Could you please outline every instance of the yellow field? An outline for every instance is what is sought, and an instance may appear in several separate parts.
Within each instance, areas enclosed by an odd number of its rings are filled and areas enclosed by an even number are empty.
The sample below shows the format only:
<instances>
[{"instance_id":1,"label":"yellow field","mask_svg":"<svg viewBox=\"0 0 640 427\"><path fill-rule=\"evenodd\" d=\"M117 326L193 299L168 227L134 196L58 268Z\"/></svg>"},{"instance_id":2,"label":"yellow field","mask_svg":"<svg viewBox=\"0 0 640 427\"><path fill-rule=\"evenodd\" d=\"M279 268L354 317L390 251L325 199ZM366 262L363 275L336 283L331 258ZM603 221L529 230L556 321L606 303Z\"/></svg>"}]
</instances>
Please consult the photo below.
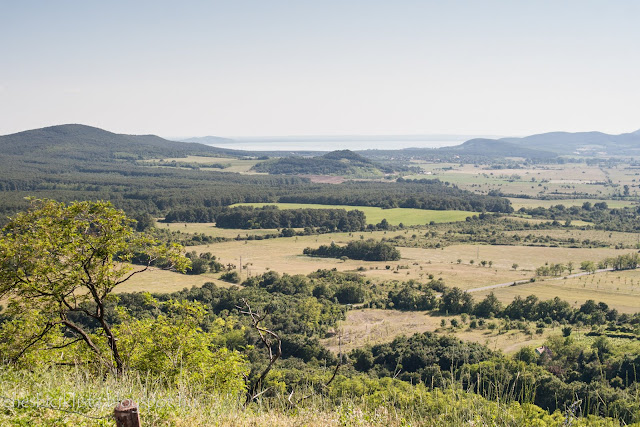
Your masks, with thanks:
<instances>
[{"instance_id":1,"label":"yellow field","mask_svg":"<svg viewBox=\"0 0 640 427\"><path fill-rule=\"evenodd\" d=\"M340 349L344 352L367 345L373 345L390 341L395 337L402 334L409 336L415 334L429 331L445 334L452 333L451 328L440 328L440 322L444 318L448 327L450 319L455 318L460 320L460 316L432 316L428 312L418 311L411 312L407 311L372 309L356 309L348 312L346 320L339 323L336 336L320 340L326 347L335 352ZM545 329L544 334L529 336L520 331L514 330L501 334L484 329L472 330L464 327L453 331L456 337L466 341L476 342L486 345L495 350L499 349L509 353L515 352L523 346L540 346L550 334L555 332L551 329ZM499 319L494 321L499 324Z\"/></svg>"},{"instance_id":2,"label":"yellow field","mask_svg":"<svg viewBox=\"0 0 640 427\"><path fill-rule=\"evenodd\" d=\"M584 230L574 229L555 229L551 230L526 230L509 232L509 234L514 234L522 236L530 235L539 236L549 236L555 238L569 239L573 238L579 241L587 240L606 242L612 245L621 244L634 246L640 242L640 238L638 234L634 233L615 232L591 229ZM578 225L574 221L572 224Z\"/></svg>"},{"instance_id":3,"label":"yellow field","mask_svg":"<svg viewBox=\"0 0 640 427\"><path fill-rule=\"evenodd\" d=\"M547 200L516 198L508 198L510 201L514 209L517 210L523 207L527 208L540 207L548 208L552 206L563 205L566 207L577 206L582 206L586 201L592 204L602 202L606 202L610 208L620 208L634 205L633 202L621 200L599 199L569 199Z\"/></svg>"},{"instance_id":4,"label":"yellow field","mask_svg":"<svg viewBox=\"0 0 640 427\"><path fill-rule=\"evenodd\" d=\"M517 295L524 297L534 294L541 299L551 299L557 296L573 305L578 306L589 299L605 302L611 307L623 313L633 313L640 312L640 271L633 271L608 272L566 279L548 279L543 281L539 280L535 282L495 289L494 293L501 301L508 303ZM474 292L475 299L481 299L491 291Z\"/></svg>"},{"instance_id":5,"label":"yellow field","mask_svg":"<svg viewBox=\"0 0 640 427\"><path fill-rule=\"evenodd\" d=\"M201 286L207 282L213 282L219 287L228 287L232 284L216 279L214 274L192 275L187 275L154 268L149 269L149 270L134 276L128 281L116 288L116 292L120 293L125 292L145 292L168 293L178 291L186 288L197 287Z\"/></svg>"},{"instance_id":6,"label":"yellow field","mask_svg":"<svg viewBox=\"0 0 640 427\"><path fill-rule=\"evenodd\" d=\"M578 263L585 260L599 260L606 257L629 252L623 250L607 249L582 249L505 246L471 245L467 244L448 246L443 249L399 248L402 257L400 261L386 262L370 262L354 260L341 261L336 259L307 257L302 254L303 249L331 243L344 244L359 237L380 239L384 237L390 237L396 234L379 231L371 233L341 233L273 239L257 241L235 241L191 247L187 249L202 252L212 252L223 264L232 263L238 265L241 257L248 270L243 270L243 274L261 274L269 270L294 274L307 274L322 268L335 268L340 271L354 271L359 267L365 267L363 274L377 280L406 280L410 279L427 280L429 274L443 278L448 286L456 286L466 289L487 285L525 279L532 277L536 268L547 262ZM492 268L478 266L481 260L492 261ZM520 264L517 270L511 269L514 263ZM398 270L397 266L407 267ZM385 269L388 264L391 268Z\"/></svg>"},{"instance_id":7,"label":"yellow field","mask_svg":"<svg viewBox=\"0 0 640 427\"><path fill-rule=\"evenodd\" d=\"M245 229L229 229L217 228L214 223L158 223L156 226L161 229L166 229L172 231L176 231L195 234L203 234L214 237L235 238L238 236L245 237L252 235L257 235L278 234L280 230L274 229L253 229L249 230Z\"/></svg>"}]
</instances>

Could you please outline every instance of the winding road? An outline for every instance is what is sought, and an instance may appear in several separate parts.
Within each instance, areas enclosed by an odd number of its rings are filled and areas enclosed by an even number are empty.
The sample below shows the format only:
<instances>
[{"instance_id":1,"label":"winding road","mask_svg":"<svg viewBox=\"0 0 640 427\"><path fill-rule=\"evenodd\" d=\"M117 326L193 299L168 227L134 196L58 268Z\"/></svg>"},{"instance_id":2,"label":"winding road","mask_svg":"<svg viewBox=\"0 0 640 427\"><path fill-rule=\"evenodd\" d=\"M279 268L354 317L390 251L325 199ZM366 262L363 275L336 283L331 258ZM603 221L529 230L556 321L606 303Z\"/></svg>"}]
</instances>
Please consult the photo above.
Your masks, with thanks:
<instances>
[{"instance_id":1,"label":"winding road","mask_svg":"<svg viewBox=\"0 0 640 427\"><path fill-rule=\"evenodd\" d=\"M529 283L536 283L529 280L531 279L526 279L524 280L518 280L505 283L496 284L479 287L475 288L468 289L464 292L470 293L484 291L498 288L524 284ZM599 269L592 273L586 272L582 272L559 277L555 277L544 279L544 281L553 280L561 280L599 273L611 271L614 271L613 268L608 268L606 269Z\"/></svg>"}]
</instances>

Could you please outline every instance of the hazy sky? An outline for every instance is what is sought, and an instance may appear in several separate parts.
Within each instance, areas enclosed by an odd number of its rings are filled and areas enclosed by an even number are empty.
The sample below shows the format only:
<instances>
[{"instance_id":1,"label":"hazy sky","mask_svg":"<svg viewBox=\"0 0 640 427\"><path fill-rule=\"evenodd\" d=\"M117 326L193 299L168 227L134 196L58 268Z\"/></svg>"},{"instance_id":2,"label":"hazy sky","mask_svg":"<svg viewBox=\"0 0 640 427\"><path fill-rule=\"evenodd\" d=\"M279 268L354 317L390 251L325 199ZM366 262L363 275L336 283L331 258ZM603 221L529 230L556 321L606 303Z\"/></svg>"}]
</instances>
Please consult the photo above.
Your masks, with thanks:
<instances>
[{"instance_id":1,"label":"hazy sky","mask_svg":"<svg viewBox=\"0 0 640 427\"><path fill-rule=\"evenodd\" d=\"M0 0L0 134L63 123L83 123L122 133L151 133L166 136L239 135L406 134L440 133L518 135L557 130L621 133L640 129L640 0L465 1L347 0L172 1Z\"/></svg>"}]
</instances>

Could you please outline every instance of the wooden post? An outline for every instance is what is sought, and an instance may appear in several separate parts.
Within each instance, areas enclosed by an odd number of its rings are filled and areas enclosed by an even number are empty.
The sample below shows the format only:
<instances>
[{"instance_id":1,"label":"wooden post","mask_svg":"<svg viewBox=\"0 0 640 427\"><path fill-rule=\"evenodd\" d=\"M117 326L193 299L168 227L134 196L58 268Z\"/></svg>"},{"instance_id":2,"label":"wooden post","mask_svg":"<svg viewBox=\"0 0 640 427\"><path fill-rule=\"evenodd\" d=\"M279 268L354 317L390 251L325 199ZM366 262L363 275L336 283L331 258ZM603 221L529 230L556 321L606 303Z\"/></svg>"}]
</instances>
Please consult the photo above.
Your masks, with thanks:
<instances>
[{"instance_id":1,"label":"wooden post","mask_svg":"<svg viewBox=\"0 0 640 427\"><path fill-rule=\"evenodd\" d=\"M116 422L117 427L141 427L141 423L139 415L138 406L134 401L129 399L125 399L116 406L114 410L114 415Z\"/></svg>"}]
</instances>

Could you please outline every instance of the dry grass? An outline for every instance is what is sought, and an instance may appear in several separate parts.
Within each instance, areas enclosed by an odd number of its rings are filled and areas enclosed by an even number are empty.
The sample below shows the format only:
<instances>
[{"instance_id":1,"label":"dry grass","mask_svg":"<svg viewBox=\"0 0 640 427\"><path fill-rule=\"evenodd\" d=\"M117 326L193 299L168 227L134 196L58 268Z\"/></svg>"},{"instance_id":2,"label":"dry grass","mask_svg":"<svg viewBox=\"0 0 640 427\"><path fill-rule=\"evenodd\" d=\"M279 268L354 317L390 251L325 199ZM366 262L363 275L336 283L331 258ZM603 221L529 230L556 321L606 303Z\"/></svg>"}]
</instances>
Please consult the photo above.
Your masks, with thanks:
<instances>
[{"instance_id":1,"label":"dry grass","mask_svg":"<svg viewBox=\"0 0 640 427\"><path fill-rule=\"evenodd\" d=\"M547 200L534 199L514 198L509 198L514 209L517 210L523 207L528 208L540 207L547 208L561 204L566 207L581 206L586 202L588 202L592 204L602 202L606 202L610 208L620 208L634 205L634 203L630 201L603 199L569 199Z\"/></svg>"},{"instance_id":2,"label":"dry grass","mask_svg":"<svg viewBox=\"0 0 640 427\"><path fill-rule=\"evenodd\" d=\"M598 241L605 242L611 245L621 244L634 246L640 242L639 234L634 233L630 233L588 229L584 230L568 228L569 229L535 230L527 230L508 232L510 234L516 234L521 236L525 236L530 234L536 236L549 236L555 238L568 239L573 238L581 242L585 240Z\"/></svg>"},{"instance_id":3,"label":"dry grass","mask_svg":"<svg viewBox=\"0 0 640 427\"><path fill-rule=\"evenodd\" d=\"M227 287L231 286L229 283L216 279L213 274L193 275L187 275L154 268L143 273L137 274L128 281L116 288L116 292L139 292L143 291L161 293L168 293L177 291L195 286L199 287L208 282L213 282L220 287Z\"/></svg>"},{"instance_id":4,"label":"dry grass","mask_svg":"<svg viewBox=\"0 0 640 427\"><path fill-rule=\"evenodd\" d=\"M229 263L239 266L241 257L243 268L240 275L242 279L271 270L291 274L308 274L319 269L336 269L340 271L357 271L375 281L405 281L411 279L427 282L430 276L443 279L448 286L466 289L532 278L536 268L547 263L567 263L571 261L576 265L585 260L597 261L607 257L625 254L630 251L605 248L557 248L520 246L454 245L439 249L408 248L400 247L401 261L373 262L310 257L302 255L304 248L333 243L342 244L361 237L379 239L396 235L379 231L370 233L342 233L247 241L233 241L188 247L188 251L211 252L225 265ZM224 286L229 286L226 282L216 281L214 275L190 276L162 271L154 271L139 276L119 289L123 291L145 290L157 292L167 292L193 286L200 286L209 280ZM625 300L615 293L602 293L598 291L597 298L623 311L639 311L640 303L625 304ZM514 288L508 287L495 290L498 296L507 295L508 299L512 298ZM552 290L539 283L541 296L553 295ZM480 267L481 260L492 261L492 266ZM565 299L575 301L575 296L570 293ZM519 265L517 271L511 267L514 263ZM526 295L532 294L534 290L527 290ZM416 230L407 230L407 234L411 234ZM209 230L218 230L210 226Z\"/></svg>"},{"instance_id":5,"label":"dry grass","mask_svg":"<svg viewBox=\"0 0 640 427\"><path fill-rule=\"evenodd\" d=\"M337 336L320 340L326 347L335 352L340 350L347 351L368 345L373 345L390 341L395 337L403 334L408 336L429 331L445 334L453 334L462 340L479 343L488 346L492 349L513 353L523 346L539 346L554 331L546 328L543 334L530 336L515 330L504 333L493 332L486 329L470 329L464 326L458 329L446 328L441 328L440 323L444 319L449 326L450 320L454 318L460 320L460 316L433 316L429 312L419 311L407 311L372 309L358 309L348 311L346 321L340 322Z\"/></svg>"},{"instance_id":6,"label":"dry grass","mask_svg":"<svg viewBox=\"0 0 640 427\"><path fill-rule=\"evenodd\" d=\"M524 297L532 294L543 300L557 297L568 302L574 306L578 306L591 298L597 302L603 302L623 313L635 313L640 311L640 270L629 271L608 272L566 279L557 279L539 280L535 282L495 289L493 290L496 296L505 303L509 303L517 295ZM475 299L480 299L491 291L474 292Z\"/></svg>"},{"instance_id":7,"label":"dry grass","mask_svg":"<svg viewBox=\"0 0 640 427\"><path fill-rule=\"evenodd\" d=\"M360 233L334 233L334 234L273 239L257 241L236 241L190 247L198 252L212 252L224 264L230 263L238 265L242 256L242 264L248 266L242 274L261 274L269 270L294 274L307 274L317 270L335 268L340 271L354 271L361 267L365 269L362 273L368 277L378 280L427 280L429 274L443 278L448 286L457 286L465 289L529 278L533 276L533 270L547 262L578 263L585 260L599 260L606 257L628 252L612 249L585 249L507 246L469 245L453 245L443 249L399 248L402 256L402 260L390 262L370 262L354 260L341 261L336 259L302 256L303 249L331 243L344 244L350 240L359 238ZM389 235L383 232L363 233L364 238L372 237L378 239ZM477 264L482 260L493 261L492 267L482 267ZM511 268L514 262L519 265L518 271ZM385 269L388 264L391 268Z\"/></svg>"},{"instance_id":8,"label":"dry grass","mask_svg":"<svg viewBox=\"0 0 640 427\"><path fill-rule=\"evenodd\" d=\"M235 238L238 236L245 237L252 235L257 235L262 236L268 234L277 234L280 232L276 229L254 229L250 230L244 229L229 229L217 228L214 223L160 223L156 226L161 229L166 229L172 231L176 231L195 234L203 234L214 237Z\"/></svg>"}]
</instances>

